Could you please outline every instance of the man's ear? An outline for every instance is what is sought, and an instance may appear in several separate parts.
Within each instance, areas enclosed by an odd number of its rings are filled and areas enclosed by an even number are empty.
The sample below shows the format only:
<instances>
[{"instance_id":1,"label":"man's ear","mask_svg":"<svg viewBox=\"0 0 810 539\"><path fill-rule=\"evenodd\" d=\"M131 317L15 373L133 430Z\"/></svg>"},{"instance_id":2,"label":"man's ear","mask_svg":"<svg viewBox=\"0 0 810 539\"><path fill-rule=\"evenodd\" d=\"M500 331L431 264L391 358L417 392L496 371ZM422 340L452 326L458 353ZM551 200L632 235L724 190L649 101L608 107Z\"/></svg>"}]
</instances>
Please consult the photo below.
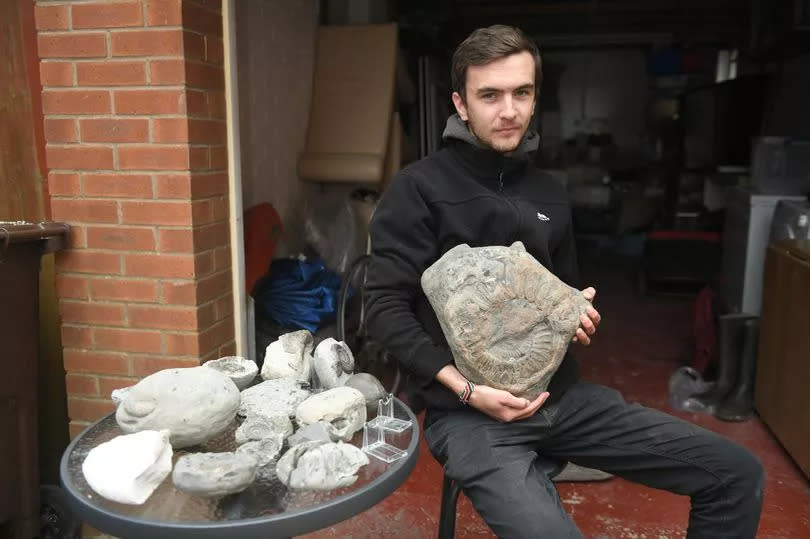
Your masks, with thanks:
<instances>
[{"instance_id":1,"label":"man's ear","mask_svg":"<svg viewBox=\"0 0 810 539\"><path fill-rule=\"evenodd\" d=\"M456 110L462 120L466 122L468 119L466 104L465 105L464 98L457 92L453 92L452 96L452 100Z\"/></svg>"}]
</instances>

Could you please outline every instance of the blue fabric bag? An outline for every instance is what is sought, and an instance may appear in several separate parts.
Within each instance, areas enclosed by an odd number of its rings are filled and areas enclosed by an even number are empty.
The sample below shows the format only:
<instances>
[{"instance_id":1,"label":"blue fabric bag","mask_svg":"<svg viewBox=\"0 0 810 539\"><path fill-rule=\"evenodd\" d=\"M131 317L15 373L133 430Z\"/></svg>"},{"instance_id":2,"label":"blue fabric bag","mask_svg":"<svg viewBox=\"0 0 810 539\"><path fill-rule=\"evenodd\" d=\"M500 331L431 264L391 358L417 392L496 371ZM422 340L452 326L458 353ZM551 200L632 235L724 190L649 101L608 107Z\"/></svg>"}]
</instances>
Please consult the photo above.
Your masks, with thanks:
<instances>
[{"instance_id":1,"label":"blue fabric bag","mask_svg":"<svg viewBox=\"0 0 810 539\"><path fill-rule=\"evenodd\" d=\"M328 269L322 260L317 259L306 261L295 259L279 259L272 262L268 278L260 285L256 300L266 314L281 326L306 329L313 333L325 322L333 319L335 315L341 280L337 274Z\"/></svg>"}]
</instances>

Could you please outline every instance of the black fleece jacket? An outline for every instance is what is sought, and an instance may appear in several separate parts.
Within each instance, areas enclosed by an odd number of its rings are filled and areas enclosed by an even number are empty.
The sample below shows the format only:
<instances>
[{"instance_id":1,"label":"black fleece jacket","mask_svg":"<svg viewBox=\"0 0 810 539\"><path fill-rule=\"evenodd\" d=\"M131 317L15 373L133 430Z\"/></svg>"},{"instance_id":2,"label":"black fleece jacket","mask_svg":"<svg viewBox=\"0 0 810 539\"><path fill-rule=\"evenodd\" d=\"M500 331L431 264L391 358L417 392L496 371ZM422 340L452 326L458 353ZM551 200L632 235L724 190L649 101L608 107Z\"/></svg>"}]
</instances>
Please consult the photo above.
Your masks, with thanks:
<instances>
[{"instance_id":1,"label":"black fleece jacket","mask_svg":"<svg viewBox=\"0 0 810 539\"><path fill-rule=\"evenodd\" d=\"M394 179L380 200L371 223L371 262L366 291L366 303L370 335L399 361L406 374L409 401L414 410L452 410L462 407L456 394L434 379L439 370L454 361L435 314L421 288L420 279L424 270L454 246L465 243L473 247L496 245L508 246L519 239L530 254L569 285L578 286L577 264L569 203L565 189L548 175L531 166L527 152L508 157L475 144L470 135L454 133L448 121L445 148L403 169ZM556 400L578 377L578 367L568 354L549 384L550 400Z\"/></svg>"}]
</instances>

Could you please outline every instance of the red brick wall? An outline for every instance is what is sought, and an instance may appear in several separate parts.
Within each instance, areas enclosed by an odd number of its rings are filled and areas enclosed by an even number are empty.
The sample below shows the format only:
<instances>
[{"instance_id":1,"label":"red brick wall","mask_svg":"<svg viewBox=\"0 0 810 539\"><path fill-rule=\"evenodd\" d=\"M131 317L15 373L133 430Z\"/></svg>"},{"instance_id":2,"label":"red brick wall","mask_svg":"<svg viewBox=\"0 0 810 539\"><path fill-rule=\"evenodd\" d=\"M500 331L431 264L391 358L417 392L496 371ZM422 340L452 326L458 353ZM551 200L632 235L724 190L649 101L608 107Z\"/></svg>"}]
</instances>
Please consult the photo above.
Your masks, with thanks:
<instances>
[{"instance_id":1,"label":"red brick wall","mask_svg":"<svg viewBox=\"0 0 810 539\"><path fill-rule=\"evenodd\" d=\"M75 434L89 422L114 409L108 394L154 371L175 366L189 366L233 352L233 318L228 219L227 165L221 0L39 1L36 5L47 166L53 220L69 222L73 228L71 248L58 256L57 289L59 293L71 432Z\"/></svg>"}]
</instances>

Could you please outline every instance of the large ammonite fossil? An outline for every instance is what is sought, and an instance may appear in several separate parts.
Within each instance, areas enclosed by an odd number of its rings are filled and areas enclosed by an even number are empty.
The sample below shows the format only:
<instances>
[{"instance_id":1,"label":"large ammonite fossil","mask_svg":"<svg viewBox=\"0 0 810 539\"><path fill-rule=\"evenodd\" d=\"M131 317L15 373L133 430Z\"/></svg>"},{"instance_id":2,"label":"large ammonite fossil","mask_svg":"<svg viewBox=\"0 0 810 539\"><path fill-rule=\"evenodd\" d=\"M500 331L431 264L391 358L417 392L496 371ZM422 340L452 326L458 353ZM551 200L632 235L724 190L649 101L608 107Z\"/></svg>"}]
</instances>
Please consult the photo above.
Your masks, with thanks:
<instances>
[{"instance_id":1,"label":"large ammonite fossil","mask_svg":"<svg viewBox=\"0 0 810 539\"><path fill-rule=\"evenodd\" d=\"M547 388L549 381L559 365L589 303L580 291L565 284L528 253L521 242L516 242L509 247L495 246L472 248L465 244L459 245L448 251L422 274L421 285L436 314L460 372L471 381L508 391L515 395L532 399Z\"/></svg>"}]
</instances>

